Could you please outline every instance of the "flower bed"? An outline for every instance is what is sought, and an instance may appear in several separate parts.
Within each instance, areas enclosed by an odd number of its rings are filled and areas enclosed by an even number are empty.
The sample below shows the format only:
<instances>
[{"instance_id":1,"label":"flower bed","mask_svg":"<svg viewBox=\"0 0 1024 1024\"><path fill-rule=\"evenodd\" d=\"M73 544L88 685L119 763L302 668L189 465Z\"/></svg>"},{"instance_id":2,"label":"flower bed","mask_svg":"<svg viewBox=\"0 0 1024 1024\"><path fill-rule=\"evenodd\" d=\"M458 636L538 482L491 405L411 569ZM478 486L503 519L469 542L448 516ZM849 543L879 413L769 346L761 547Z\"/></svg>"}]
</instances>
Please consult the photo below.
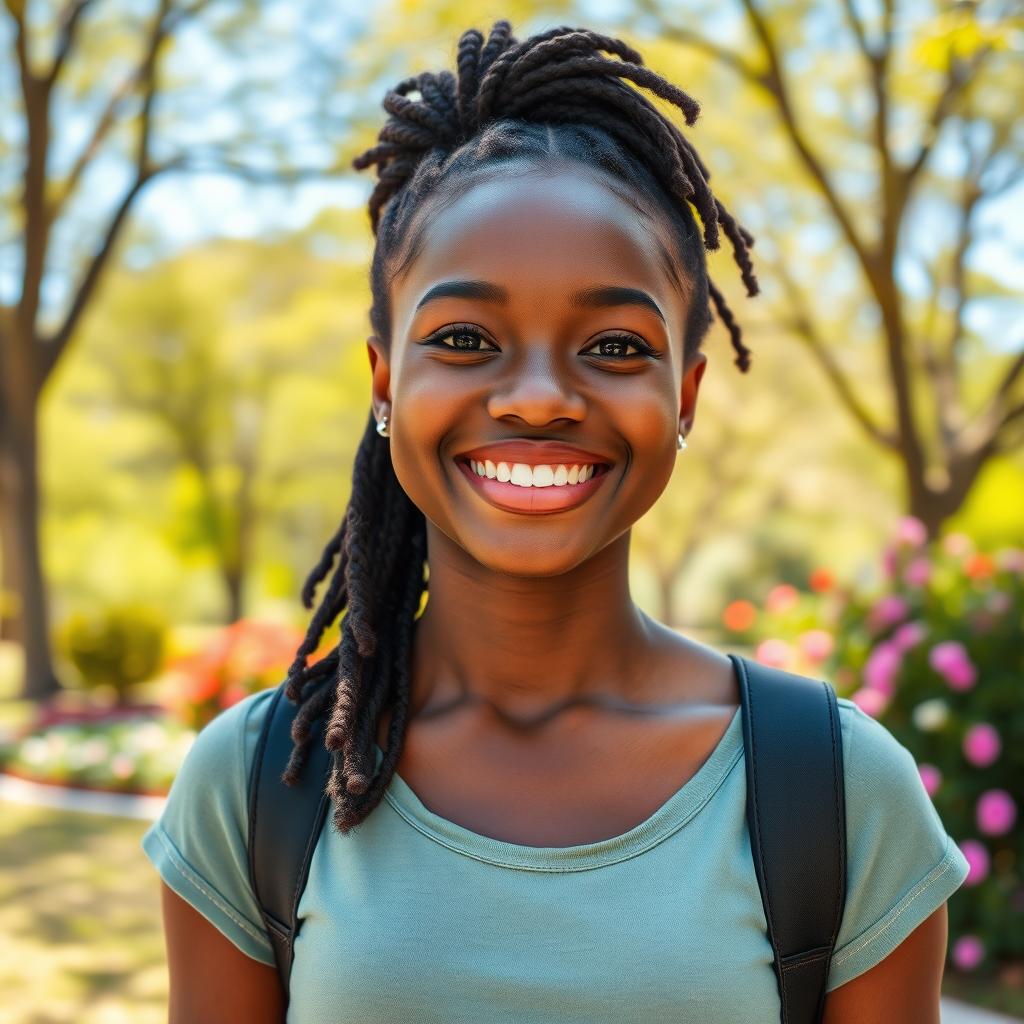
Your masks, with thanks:
<instances>
[{"instance_id":1,"label":"flower bed","mask_svg":"<svg viewBox=\"0 0 1024 1024\"><path fill-rule=\"evenodd\" d=\"M34 729L0 746L0 767L5 773L32 781L93 790L159 796L165 796L180 765L196 736L196 732L164 714L137 714L96 721L63 721Z\"/></svg>"},{"instance_id":2,"label":"flower bed","mask_svg":"<svg viewBox=\"0 0 1024 1024\"><path fill-rule=\"evenodd\" d=\"M928 543L922 522L908 516L902 520L881 558L881 585L838 586L825 572L803 592L790 584L778 584L759 605L740 600L727 607L723 620L732 637L754 646L759 661L832 682L837 692L883 723L916 758L922 784L970 865L968 879L949 904L949 957L961 972L995 972L1002 978L1024 966L1024 836L1019 813L1024 801L1024 641L1024 551L1014 548L984 553L963 533L950 533L937 543Z\"/></svg>"}]
</instances>

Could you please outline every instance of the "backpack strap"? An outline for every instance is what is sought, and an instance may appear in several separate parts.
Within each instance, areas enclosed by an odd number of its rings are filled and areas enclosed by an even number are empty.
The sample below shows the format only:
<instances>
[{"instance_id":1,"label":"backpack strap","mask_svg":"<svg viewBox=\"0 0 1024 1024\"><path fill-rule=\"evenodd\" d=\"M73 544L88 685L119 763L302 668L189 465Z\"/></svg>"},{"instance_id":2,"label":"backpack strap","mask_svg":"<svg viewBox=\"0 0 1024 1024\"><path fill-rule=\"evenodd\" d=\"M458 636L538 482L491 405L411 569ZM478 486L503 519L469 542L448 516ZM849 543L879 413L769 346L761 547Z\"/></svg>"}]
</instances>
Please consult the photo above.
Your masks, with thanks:
<instances>
[{"instance_id":1,"label":"backpack strap","mask_svg":"<svg viewBox=\"0 0 1024 1024\"><path fill-rule=\"evenodd\" d=\"M324 723L322 718L313 726L307 761L295 786L289 788L280 780L292 751L291 726L298 708L284 694L286 680L278 686L264 718L250 777L248 848L250 880L271 942L287 1005L294 941L299 929L298 906L306 883L313 852L322 829L330 800L325 787L331 757L324 744Z\"/></svg>"},{"instance_id":2,"label":"backpack strap","mask_svg":"<svg viewBox=\"0 0 1024 1024\"><path fill-rule=\"evenodd\" d=\"M780 995L782 1024L812 1024L822 1018L829 967L843 914L846 892L846 836L841 727L835 691L828 683L767 666L730 653L740 683L747 779L747 819L754 863L766 916Z\"/></svg>"}]
</instances>

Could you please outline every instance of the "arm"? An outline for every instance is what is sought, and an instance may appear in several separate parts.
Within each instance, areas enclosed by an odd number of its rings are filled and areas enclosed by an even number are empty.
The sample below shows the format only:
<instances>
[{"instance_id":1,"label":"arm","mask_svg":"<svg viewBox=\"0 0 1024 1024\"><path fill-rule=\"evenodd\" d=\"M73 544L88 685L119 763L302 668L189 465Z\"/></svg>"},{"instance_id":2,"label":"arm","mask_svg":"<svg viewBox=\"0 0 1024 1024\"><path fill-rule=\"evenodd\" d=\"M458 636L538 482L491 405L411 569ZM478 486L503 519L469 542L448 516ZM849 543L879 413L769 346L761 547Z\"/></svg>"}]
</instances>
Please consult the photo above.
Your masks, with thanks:
<instances>
[{"instance_id":1,"label":"arm","mask_svg":"<svg viewBox=\"0 0 1024 1024\"><path fill-rule=\"evenodd\" d=\"M947 940L947 906L945 902L916 928L897 948L874 967L828 993L822 1024L884 1024L891 1021L900 1021L906 1024L939 1024L939 1003Z\"/></svg>"},{"instance_id":2,"label":"arm","mask_svg":"<svg viewBox=\"0 0 1024 1024\"><path fill-rule=\"evenodd\" d=\"M196 910L163 882L161 894L170 983L169 1024L285 1024L284 999L276 969L247 956Z\"/></svg>"}]
</instances>

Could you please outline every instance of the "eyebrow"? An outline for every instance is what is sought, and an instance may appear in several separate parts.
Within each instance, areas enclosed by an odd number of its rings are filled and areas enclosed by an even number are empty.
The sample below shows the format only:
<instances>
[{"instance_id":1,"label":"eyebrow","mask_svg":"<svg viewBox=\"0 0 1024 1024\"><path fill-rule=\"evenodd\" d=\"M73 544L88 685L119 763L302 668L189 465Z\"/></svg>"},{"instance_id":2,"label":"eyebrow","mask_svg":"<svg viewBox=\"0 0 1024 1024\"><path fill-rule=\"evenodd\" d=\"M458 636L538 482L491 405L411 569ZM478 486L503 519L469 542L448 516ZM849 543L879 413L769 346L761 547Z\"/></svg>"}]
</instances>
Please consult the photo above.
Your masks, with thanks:
<instances>
[{"instance_id":1,"label":"eyebrow","mask_svg":"<svg viewBox=\"0 0 1024 1024\"><path fill-rule=\"evenodd\" d=\"M665 316L655 300L642 290L623 286L598 286L575 291L569 296L571 303L578 308L596 309L630 305L641 306L653 312L663 323L667 323ZM431 302L443 298L455 297L502 303L508 303L509 291L498 285L480 280L455 280L441 283L429 289L416 305L415 313Z\"/></svg>"}]
</instances>

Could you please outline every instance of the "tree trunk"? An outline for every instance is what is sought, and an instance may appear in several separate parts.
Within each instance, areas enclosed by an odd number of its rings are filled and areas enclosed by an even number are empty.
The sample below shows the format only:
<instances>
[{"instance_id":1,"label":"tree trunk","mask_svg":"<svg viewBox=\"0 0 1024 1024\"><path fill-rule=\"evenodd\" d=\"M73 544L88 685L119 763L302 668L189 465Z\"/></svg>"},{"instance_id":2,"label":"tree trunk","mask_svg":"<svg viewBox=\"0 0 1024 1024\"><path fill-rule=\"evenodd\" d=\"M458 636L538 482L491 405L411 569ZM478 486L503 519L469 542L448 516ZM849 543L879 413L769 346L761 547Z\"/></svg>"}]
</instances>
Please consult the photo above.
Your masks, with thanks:
<instances>
[{"instance_id":1,"label":"tree trunk","mask_svg":"<svg viewBox=\"0 0 1024 1024\"><path fill-rule=\"evenodd\" d=\"M24 647L25 669L22 697L38 701L48 698L60 690L61 686L53 671L49 642L49 622L40 554L38 530L39 505L37 461L37 434L33 408L27 420L17 424L17 438L11 437L10 432L0 438L0 540L3 544L4 584L17 595L16 606L12 611L15 622L15 633Z\"/></svg>"}]
</instances>

